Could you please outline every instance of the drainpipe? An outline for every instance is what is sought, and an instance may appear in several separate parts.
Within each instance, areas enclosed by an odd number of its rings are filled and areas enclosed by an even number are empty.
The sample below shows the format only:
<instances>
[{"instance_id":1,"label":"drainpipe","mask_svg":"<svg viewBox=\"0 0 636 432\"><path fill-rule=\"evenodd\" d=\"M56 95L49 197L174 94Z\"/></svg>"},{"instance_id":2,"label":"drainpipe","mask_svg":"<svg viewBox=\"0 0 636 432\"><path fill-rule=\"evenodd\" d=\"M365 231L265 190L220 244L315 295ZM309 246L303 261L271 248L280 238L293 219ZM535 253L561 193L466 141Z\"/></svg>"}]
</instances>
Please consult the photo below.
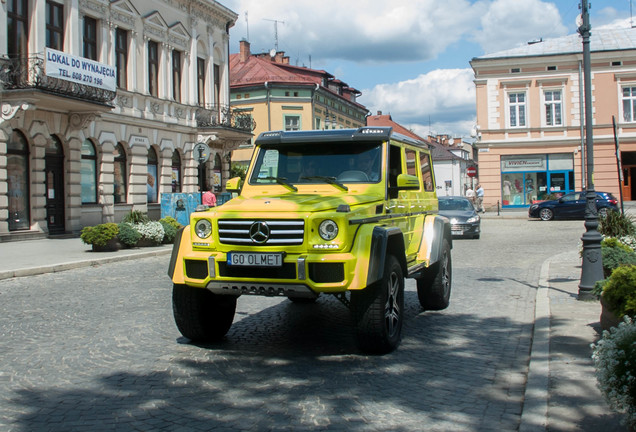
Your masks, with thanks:
<instances>
[{"instance_id":1,"label":"drainpipe","mask_svg":"<svg viewBox=\"0 0 636 432\"><path fill-rule=\"evenodd\" d=\"M582 66L582 62L580 59L578 63L579 83L580 119L581 154L581 190L586 190L586 180L587 176L586 167L586 151L584 121L584 102L583 87Z\"/></svg>"},{"instance_id":2,"label":"drainpipe","mask_svg":"<svg viewBox=\"0 0 636 432\"><path fill-rule=\"evenodd\" d=\"M266 90L266 99L267 107L268 127L268 131L271 131L271 117L270 96L270 91L268 81L264 82L264 86Z\"/></svg>"}]
</instances>

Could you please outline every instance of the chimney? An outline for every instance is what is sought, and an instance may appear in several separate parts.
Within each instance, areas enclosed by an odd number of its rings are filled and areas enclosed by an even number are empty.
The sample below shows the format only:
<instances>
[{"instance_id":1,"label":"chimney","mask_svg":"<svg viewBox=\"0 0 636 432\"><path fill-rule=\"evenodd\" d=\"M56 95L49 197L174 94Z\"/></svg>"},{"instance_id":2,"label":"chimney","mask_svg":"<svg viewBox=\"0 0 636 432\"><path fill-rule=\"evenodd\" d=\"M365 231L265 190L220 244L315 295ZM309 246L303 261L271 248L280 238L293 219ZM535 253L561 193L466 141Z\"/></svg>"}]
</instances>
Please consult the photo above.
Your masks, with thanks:
<instances>
[{"instance_id":1,"label":"chimney","mask_svg":"<svg viewBox=\"0 0 636 432\"><path fill-rule=\"evenodd\" d=\"M382 111L380 110L378 110L377 113L378 116L381 116L382 115Z\"/></svg>"},{"instance_id":2,"label":"chimney","mask_svg":"<svg viewBox=\"0 0 636 432\"><path fill-rule=\"evenodd\" d=\"M250 47L250 43L246 40L241 40L240 43L240 53L239 58L240 62L246 62L249 58L251 56Z\"/></svg>"}]
</instances>

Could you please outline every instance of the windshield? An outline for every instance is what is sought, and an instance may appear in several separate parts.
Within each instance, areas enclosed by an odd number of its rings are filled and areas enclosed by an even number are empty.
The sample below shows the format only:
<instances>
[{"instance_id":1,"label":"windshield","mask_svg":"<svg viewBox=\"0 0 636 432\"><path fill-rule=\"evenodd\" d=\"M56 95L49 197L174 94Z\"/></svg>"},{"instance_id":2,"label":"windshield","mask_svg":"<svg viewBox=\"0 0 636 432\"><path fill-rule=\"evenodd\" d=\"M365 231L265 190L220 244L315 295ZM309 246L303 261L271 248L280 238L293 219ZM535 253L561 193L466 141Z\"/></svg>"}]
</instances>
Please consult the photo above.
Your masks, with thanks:
<instances>
[{"instance_id":1,"label":"windshield","mask_svg":"<svg viewBox=\"0 0 636 432\"><path fill-rule=\"evenodd\" d=\"M251 176L249 180L249 184L271 184L284 182L295 185L299 184L340 183L378 183L381 178L381 143L371 143L331 142L329 143L291 144L261 147Z\"/></svg>"},{"instance_id":2,"label":"windshield","mask_svg":"<svg viewBox=\"0 0 636 432\"><path fill-rule=\"evenodd\" d=\"M452 211L450 210L461 211L469 211L474 209L473 205L469 200L459 199L439 199L439 210L445 210Z\"/></svg>"}]
</instances>

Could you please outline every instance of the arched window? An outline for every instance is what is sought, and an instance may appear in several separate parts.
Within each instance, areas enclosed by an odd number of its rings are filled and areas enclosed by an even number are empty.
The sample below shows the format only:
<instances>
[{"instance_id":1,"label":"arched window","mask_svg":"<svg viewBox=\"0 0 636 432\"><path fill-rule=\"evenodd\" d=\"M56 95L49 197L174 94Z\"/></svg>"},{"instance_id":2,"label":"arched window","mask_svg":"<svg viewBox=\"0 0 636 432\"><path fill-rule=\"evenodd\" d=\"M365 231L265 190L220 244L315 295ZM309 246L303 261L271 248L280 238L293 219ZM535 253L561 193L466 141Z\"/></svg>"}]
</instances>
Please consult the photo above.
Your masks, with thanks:
<instances>
[{"instance_id":1,"label":"arched window","mask_svg":"<svg viewBox=\"0 0 636 432\"><path fill-rule=\"evenodd\" d=\"M174 150L172 157L172 191L173 193L177 192L181 192L182 188L181 179L181 158L178 151Z\"/></svg>"},{"instance_id":2,"label":"arched window","mask_svg":"<svg viewBox=\"0 0 636 432\"><path fill-rule=\"evenodd\" d=\"M212 182L213 188L215 192L221 192L222 176L222 161L220 156L217 152L214 159L214 166L212 172L213 177Z\"/></svg>"},{"instance_id":3,"label":"arched window","mask_svg":"<svg viewBox=\"0 0 636 432\"><path fill-rule=\"evenodd\" d=\"M97 203L97 160L95 147L91 141L87 139L83 142L81 150L81 192L82 204L93 204Z\"/></svg>"},{"instance_id":4,"label":"arched window","mask_svg":"<svg viewBox=\"0 0 636 432\"><path fill-rule=\"evenodd\" d=\"M158 199L158 159L157 154L154 148L150 147L148 151L147 171L147 203L156 203Z\"/></svg>"},{"instance_id":5,"label":"arched window","mask_svg":"<svg viewBox=\"0 0 636 432\"><path fill-rule=\"evenodd\" d=\"M30 228L29 181L28 147L26 139L20 132L14 131L9 139L7 149L7 167L8 183L9 205L9 231L28 229Z\"/></svg>"},{"instance_id":6,"label":"arched window","mask_svg":"<svg viewBox=\"0 0 636 432\"><path fill-rule=\"evenodd\" d=\"M127 171L126 154L122 144L118 143L114 151L114 203L117 204L126 202L127 190Z\"/></svg>"}]
</instances>

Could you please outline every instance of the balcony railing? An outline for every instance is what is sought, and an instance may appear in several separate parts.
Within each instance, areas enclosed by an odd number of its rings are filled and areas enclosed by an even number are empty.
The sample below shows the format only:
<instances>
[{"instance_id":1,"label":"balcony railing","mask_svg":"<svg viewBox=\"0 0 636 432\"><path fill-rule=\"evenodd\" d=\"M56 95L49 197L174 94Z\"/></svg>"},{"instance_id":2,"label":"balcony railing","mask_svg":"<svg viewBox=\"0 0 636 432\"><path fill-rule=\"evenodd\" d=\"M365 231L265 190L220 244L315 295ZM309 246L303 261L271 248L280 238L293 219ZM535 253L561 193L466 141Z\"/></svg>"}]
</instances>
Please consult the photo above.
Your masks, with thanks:
<instances>
[{"instance_id":1,"label":"balcony railing","mask_svg":"<svg viewBox=\"0 0 636 432\"><path fill-rule=\"evenodd\" d=\"M42 56L35 55L27 58L0 58L0 85L4 90L35 89L41 90L61 95L73 97L99 103L107 103L113 100L116 96L116 92L103 89L56 78L46 76L44 65L45 61Z\"/></svg>"},{"instance_id":2,"label":"balcony railing","mask_svg":"<svg viewBox=\"0 0 636 432\"><path fill-rule=\"evenodd\" d=\"M198 127L225 127L237 129L244 131L251 132L255 127L255 123L251 116L240 111L235 111L226 105L217 105L208 104L200 106L195 115Z\"/></svg>"}]
</instances>

